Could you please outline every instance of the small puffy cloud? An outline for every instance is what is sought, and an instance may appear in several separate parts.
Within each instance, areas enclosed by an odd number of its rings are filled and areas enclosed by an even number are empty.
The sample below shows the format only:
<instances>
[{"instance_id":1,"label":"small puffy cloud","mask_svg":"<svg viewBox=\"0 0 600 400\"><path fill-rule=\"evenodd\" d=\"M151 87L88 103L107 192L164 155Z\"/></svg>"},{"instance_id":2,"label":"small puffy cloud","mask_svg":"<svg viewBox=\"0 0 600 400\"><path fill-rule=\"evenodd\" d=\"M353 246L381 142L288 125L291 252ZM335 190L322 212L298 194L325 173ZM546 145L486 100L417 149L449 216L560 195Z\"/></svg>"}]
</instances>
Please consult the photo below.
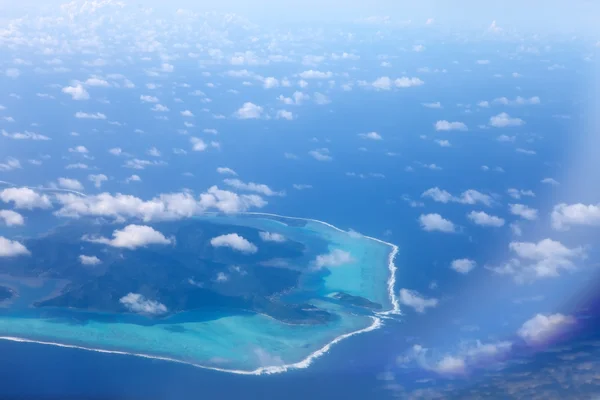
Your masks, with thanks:
<instances>
[{"instance_id":1,"label":"small puffy cloud","mask_svg":"<svg viewBox=\"0 0 600 400\"><path fill-rule=\"evenodd\" d=\"M155 157L159 157L161 156L161 152L155 147L151 147L147 152L148 155Z\"/></svg>"},{"instance_id":2,"label":"small puffy cloud","mask_svg":"<svg viewBox=\"0 0 600 400\"><path fill-rule=\"evenodd\" d=\"M87 79L84 83L85 85L95 87L108 87L111 85L105 80L100 78L94 77L92 77Z\"/></svg>"},{"instance_id":3,"label":"small puffy cloud","mask_svg":"<svg viewBox=\"0 0 600 400\"><path fill-rule=\"evenodd\" d=\"M532 221L538 219L538 210L527 206L522 204L509 204L509 207L511 214L518 216L524 219Z\"/></svg>"},{"instance_id":4,"label":"small puffy cloud","mask_svg":"<svg viewBox=\"0 0 600 400\"><path fill-rule=\"evenodd\" d=\"M441 109L442 107L441 103L439 102L432 102L428 103L421 103L422 105L423 106L427 108L437 109Z\"/></svg>"},{"instance_id":5,"label":"small puffy cloud","mask_svg":"<svg viewBox=\"0 0 600 400\"><path fill-rule=\"evenodd\" d=\"M69 152L74 153L86 154L90 152L89 151L85 146L80 145L68 149Z\"/></svg>"},{"instance_id":6,"label":"small puffy cloud","mask_svg":"<svg viewBox=\"0 0 600 400\"><path fill-rule=\"evenodd\" d=\"M318 255L314 261L314 265L317 269L331 267L337 267L346 264L354 262L354 259L349 252L339 249L333 249L330 253Z\"/></svg>"},{"instance_id":7,"label":"small puffy cloud","mask_svg":"<svg viewBox=\"0 0 600 400\"><path fill-rule=\"evenodd\" d=\"M394 87L399 88L405 88L423 85L424 83L421 79L413 77L414 78L404 77L393 80L387 76L383 76L378 78L370 84L372 87L378 90L389 90Z\"/></svg>"},{"instance_id":8,"label":"small puffy cloud","mask_svg":"<svg viewBox=\"0 0 600 400\"><path fill-rule=\"evenodd\" d=\"M331 102L330 98L324 94L322 93L316 92L313 94L313 98L316 104L320 105L324 105L332 103Z\"/></svg>"},{"instance_id":9,"label":"small puffy cloud","mask_svg":"<svg viewBox=\"0 0 600 400\"><path fill-rule=\"evenodd\" d=\"M285 236L281 235L283 234L268 232L264 232L262 231L258 233L260 237L263 241L270 242L279 242L277 243L285 242L286 240Z\"/></svg>"},{"instance_id":10,"label":"small puffy cloud","mask_svg":"<svg viewBox=\"0 0 600 400\"><path fill-rule=\"evenodd\" d=\"M235 233L228 234L222 235L212 238L210 242L213 247L226 247L243 253L252 254L258 251L258 247L243 237Z\"/></svg>"},{"instance_id":11,"label":"small puffy cloud","mask_svg":"<svg viewBox=\"0 0 600 400\"><path fill-rule=\"evenodd\" d=\"M152 300L146 298L140 294L136 293L129 293L121 298L120 298L119 302L123 305L129 310L135 313L147 315L160 315L165 313L168 311L167 307L163 304L159 302Z\"/></svg>"},{"instance_id":12,"label":"small puffy cloud","mask_svg":"<svg viewBox=\"0 0 600 400\"><path fill-rule=\"evenodd\" d=\"M554 336L559 334L569 327L576 323L576 319L570 316L557 313L548 315L544 314L538 314L524 323L518 331L518 335L526 342L531 345L542 344Z\"/></svg>"},{"instance_id":13,"label":"small puffy cloud","mask_svg":"<svg viewBox=\"0 0 600 400\"><path fill-rule=\"evenodd\" d=\"M79 255L79 260L82 265L90 266L97 265L101 263L101 260L97 257L95 256Z\"/></svg>"},{"instance_id":14,"label":"small puffy cloud","mask_svg":"<svg viewBox=\"0 0 600 400\"><path fill-rule=\"evenodd\" d=\"M556 180L552 178L545 178L541 180L541 183L547 184L555 186L557 186L561 184Z\"/></svg>"},{"instance_id":15,"label":"small puffy cloud","mask_svg":"<svg viewBox=\"0 0 600 400\"><path fill-rule=\"evenodd\" d=\"M492 215L490 215L482 211L476 212L478 211L471 211L467 216L467 218L477 225L483 226L494 227L501 227L505 225L505 220L499 217Z\"/></svg>"},{"instance_id":16,"label":"small puffy cloud","mask_svg":"<svg viewBox=\"0 0 600 400\"><path fill-rule=\"evenodd\" d=\"M437 202L444 203L454 202L464 204L473 205L479 203L489 206L493 205L491 196L485 194L473 189L469 189L465 191L458 197L455 196L448 192L437 187L429 189L422 193L421 197L427 197Z\"/></svg>"},{"instance_id":17,"label":"small puffy cloud","mask_svg":"<svg viewBox=\"0 0 600 400\"><path fill-rule=\"evenodd\" d=\"M294 115L292 112L285 110L278 110L276 116L277 119L293 120L294 119Z\"/></svg>"},{"instance_id":18,"label":"small puffy cloud","mask_svg":"<svg viewBox=\"0 0 600 400\"><path fill-rule=\"evenodd\" d=\"M505 97L496 98L492 101L496 104L517 106L520 105L537 105L541 103L540 98L536 96L529 98L524 98L518 95L513 101Z\"/></svg>"},{"instance_id":19,"label":"small puffy cloud","mask_svg":"<svg viewBox=\"0 0 600 400\"><path fill-rule=\"evenodd\" d=\"M41 195L33 190L32 189L23 187L19 188L14 187L12 188L8 188L0 191L0 200L6 203L14 203L14 208L21 209L30 209L39 208L46 209L52 207L52 205L49 197L45 195Z\"/></svg>"},{"instance_id":20,"label":"small puffy cloud","mask_svg":"<svg viewBox=\"0 0 600 400\"><path fill-rule=\"evenodd\" d=\"M511 127L523 125L526 122L519 118L514 118L504 112L490 118L489 124L493 127L501 128L504 127Z\"/></svg>"},{"instance_id":21,"label":"small puffy cloud","mask_svg":"<svg viewBox=\"0 0 600 400\"><path fill-rule=\"evenodd\" d=\"M530 242L511 242L508 247L516 256L500 266L485 267L496 274L513 276L514 280L518 283L522 283L538 279L556 277L560 276L561 271L571 271L576 269L574 259L582 259L586 257L584 249L580 247L574 248L568 248L560 242L547 238L536 243Z\"/></svg>"},{"instance_id":22,"label":"small puffy cloud","mask_svg":"<svg viewBox=\"0 0 600 400\"><path fill-rule=\"evenodd\" d=\"M51 139L44 135L33 132L26 131L24 132L18 132L10 133L2 129L2 136L10 138L16 140L23 140L46 141Z\"/></svg>"},{"instance_id":23,"label":"small puffy cloud","mask_svg":"<svg viewBox=\"0 0 600 400\"><path fill-rule=\"evenodd\" d=\"M262 194L266 196L282 196L286 193L282 192L277 192L273 191L270 187L264 184L259 184L251 182L246 183L238 179L225 179L224 183L236 189L244 191L249 191L258 193Z\"/></svg>"},{"instance_id":24,"label":"small puffy cloud","mask_svg":"<svg viewBox=\"0 0 600 400\"><path fill-rule=\"evenodd\" d=\"M237 110L234 115L240 119L257 119L261 117L263 113L263 107L257 105L251 102L247 102L242 105L242 107Z\"/></svg>"},{"instance_id":25,"label":"small puffy cloud","mask_svg":"<svg viewBox=\"0 0 600 400\"><path fill-rule=\"evenodd\" d=\"M333 73L329 71L325 72L316 70L307 70L307 71L300 72L299 77L303 79L328 79L332 77Z\"/></svg>"},{"instance_id":26,"label":"small puffy cloud","mask_svg":"<svg viewBox=\"0 0 600 400\"><path fill-rule=\"evenodd\" d=\"M436 139L435 142L442 147L451 147L451 143L447 140L444 140Z\"/></svg>"},{"instance_id":27,"label":"small puffy cloud","mask_svg":"<svg viewBox=\"0 0 600 400\"><path fill-rule=\"evenodd\" d=\"M87 119L100 120L104 120L107 118L105 114L97 112L96 113L76 112L75 117L79 119Z\"/></svg>"},{"instance_id":28,"label":"small puffy cloud","mask_svg":"<svg viewBox=\"0 0 600 400\"><path fill-rule=\"evenodd\" d=\"M312 187L312 185L306 184L293 184L292 187L297 190L302 190L311 189Z\"/></svg>"},{"instance_id":29,"label":"small puffy cloud","mask_svg":"<svg viewBox=\"0 0 600 400\"><path fill-rule=\"evenodd\" d=\"M9 171L22 168L20 161L17 159L12 157L8 157L4 163L0 163L0 171Z\"/></svg>"},{"instance_id":30,"label":"small puffy cloud","mask_svg":"<svg viewBox=\"0 0 600 400\"><path fill-rule=\"evenodd\" d=\"M378 141L383 139L381 135L376 132L370 132L366 133L362 133L358 134L358 136L364 139L374 140Z\"/></svg>"},{"instance_id":31,"label":"small puffy cloud","mask_svg":"<svg viewBox=\"0 0 600 400\"><path fill-rule=\"evenodd\" d=\"M102 174L90 174L92 175L88 175L88 180L89 180L95 184L93 185L97 188L100 188L103 182L104 182L108 180L108 178L106 175Z\"/></svg>"},{"instance_id":32,"label":"small puffy cloud","mask_svg":"<svg viewBox=\"0 0 600 400\"><path fill-rule=\"evenodd\" d=\"M137 175L134 174L134 175L129 176L125 181L126 183L135 182L140 182L141 180L141 178Z\"/></svg>"},{"instance_id":33,"label":"small puffy cloud","mask_svg":"<svg viewBox=\"0 0 600 400\"><path fill-rule=\"evenodd\" d=\"M438 306L438 300L434 298L427 298L422 295L418 292L413 290L402 288L399 293L399 303L412 308L419 313L424 313L427 308L432 308Z\"/></svg>"},{"instance_id":34,"label":"small puffy cloud","mask_svg":"<svg viewBox=\"0 0 600 400\"><path fill-rule=\"evenodd\" d=\"M79 83L77 85L64 87L62 90L63 93L71 95L73 100L87 100L90 98L89 94L83 86Z\"/></svg>"},{"instance_id":35,"label":"small puffy cloud","mask_svg":"<svg viewBox=\"0 0 600 400\"><path fill-rule=\"evenodd\" d=\"M562 203L555 206L551 214L552 225L555 230L567 230L572 226L578 225L583 226L600 226L600 204L591 204L587 205L581 203L571 204Z\"/></svg>"},{"instance_id":36,"label":"small puffy cloud","mask_svg":"<svg viewBox=\"0 0 600 400\"><path fill-rule=\"evenodd\" d=\"M440 214L434 213L424 214L420 215L419 220L422 230L430 232L437 231L447 233L452 233L456 231L455 225L450 221L443 218Z\"/></svg>"},{"instance_id":37,"label":"small puffy cloud","mask_svg":"<svg viewBox=\"0 0 600 400\"><path fill-rule=\"evenodd\" d=\"M0 257L12 257L22 255L29 255L30 253L28 249L24 245L19 242L8 239L0 235Z\"/></svg>"},{"instance_id":38,"label":"small puffy cloud","mask_svg":"<svg viewBox=\"0 0 600 400\"><path fill-rule=\"evenodd\" d=\"M0 220L2 220L6 226L19 226L24 225L24 219L22 215L14 211L10 210L0 210Z\"/></svg>"},{"instance_id":39,"label":"small puffy cloud","mask_svg":"<svg viewBox=\"0 0 600 400\"><path fill-rule=\"evenodd\" d=\"M132 250L141 247L145 247L149 245L156 244L164 245L171 244L171 240L166 238L163 234L149 226L131 224L122 229L113 231L113 239L101 237L91 237L86 235L82 239L90 242L104 244L114 247L120 248L124 248Z\"/></svg>"},{"instance_id":40,"label":"small puffy cloud","mask_svg":"<svg viewBox=\"0 0 600 400\"><path fill-rule=\"evenodd\" d=\"M317 149L310 151L309 150L309 155L313 157L315 159L319 161L330 161L333 159L330 155L329 149L325 148L319 148L321 149Z\"/></svg>"},{"instance_id":41,"label":"small puffy cloud","mask_svg":"<svg viewBox=\"0 0 600 400\"><path fill-rule=\"evenodd\" d=\"M84 189L83 185L77 180L76 179L66 178L62 178L62 177L58 179L58 185L63 188L71 190L79 191L83 191Z\"/></svg>"},{"instance_id":42,"label":"small puffy cloud","mask_svg":"<svg viewBox=\"0 0 600 400\"><path fill-rule=\"evenodd\" d=\"M140 99L142 102L153 103L158 103L159 99L157 97L148 95L140 95Z\"/></svg>"},{"instance_id":43,"label":"small puffy cloud","mask_svg":"<svg viewBox=\"0 0 600 400\"><path fill-rule=\"evenodd\" d=\"M226 167L218 167L216 171L220 174L237 176L237 174L233 169Z\"/></svg>"},{"instance_id":44,"label":"small puffy cloud","mask_svg":"<svg viewBox=\"0 0 600 400\"><path fill-rule=\"evenodd\" d=\"M462 274L466 274L476 267L476 262L473 260L465 258L461 259L457 259L452 261L451 264L451 268L457 272L458 272Z\"/></svg>"},{"instance_id":45,"label":"small puffy cloud","mask_svg":"<svg viewBox=\"0 0 600 400\"><path fill-rule=\"evenodd\" d=\"M194 137L191 137L190 140L191 145L192 143L192 147L193 151L202 151L206 150L208 146L207 145L202 139Z\"/></svg>"},{"instance_id":46,"label":"small puffy cloud","mask_svg":"<svg viewBox=\"0 0 600 400\"><path fill-rule=\"evenodd\" d=\"M185 110L180 112L181 116L186 117L194 117L194 114L189 110Z\"/></svg>"},{"instance_id":47,"label":"small puffy cloud","mask_svg":"<svg viewBox=\"0 0 600 400\"><path fill-rule=\"evenodd\" d=\"M444 131L459 130L464 131L468 130L468 127L462 122L450 122L446 120L440 120L435 123L435 127L436 131Z\"/></svg>"},{"instance_id":48,"label":"small puffy cloud","mask_svg":"<svg viewBox=\"0 0 600 400\"><path fill-rule=\"evenodd\" d=\"M167 107L161 104L156 103L151 109L152 111L159 112L167 112L171 110Z\"/></svg>"}]
</instances>

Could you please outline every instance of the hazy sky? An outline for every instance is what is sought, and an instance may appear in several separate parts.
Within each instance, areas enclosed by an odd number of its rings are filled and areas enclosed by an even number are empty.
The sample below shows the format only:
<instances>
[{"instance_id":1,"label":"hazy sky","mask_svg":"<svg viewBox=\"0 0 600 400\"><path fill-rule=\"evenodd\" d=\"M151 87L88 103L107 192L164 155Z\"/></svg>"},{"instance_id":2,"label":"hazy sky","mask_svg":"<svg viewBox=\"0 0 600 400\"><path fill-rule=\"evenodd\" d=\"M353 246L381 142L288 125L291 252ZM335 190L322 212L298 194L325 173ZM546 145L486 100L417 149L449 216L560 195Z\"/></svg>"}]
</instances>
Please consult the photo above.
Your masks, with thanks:
<instances>
[{"instance_id":1,"label":"hazy sky","mask_svg":"<svg viewBox=\"0 0 600 400\"><path fill-rule=\"evenodd\" d=\"M201 11L211 10L237 13L247 17L255 22L288 23L335 23L373 16L388 16L394 21L412 20L416 24L420 24L429 18L434 18L437 24L444 27L461 28L483 28L488 26L495 19L498 25L510 29L515 28L521 31L534 31L542 33L557 31L570 31L595 35L600 39L600 1L592 0L504 0L500 1L488 0L419 0L418 2L405 0L371 0L367 1L337 0L223 0L216 1L196 0L159 0L133 1L123 0L126 4L159 9L175 10L179 8ZM0 0L0 15L14 15L27 7L39 10L40 6L54 6L67 2L64 0ZM90 0L98 2L109 0Z\"/></svg>"}]
</instances>

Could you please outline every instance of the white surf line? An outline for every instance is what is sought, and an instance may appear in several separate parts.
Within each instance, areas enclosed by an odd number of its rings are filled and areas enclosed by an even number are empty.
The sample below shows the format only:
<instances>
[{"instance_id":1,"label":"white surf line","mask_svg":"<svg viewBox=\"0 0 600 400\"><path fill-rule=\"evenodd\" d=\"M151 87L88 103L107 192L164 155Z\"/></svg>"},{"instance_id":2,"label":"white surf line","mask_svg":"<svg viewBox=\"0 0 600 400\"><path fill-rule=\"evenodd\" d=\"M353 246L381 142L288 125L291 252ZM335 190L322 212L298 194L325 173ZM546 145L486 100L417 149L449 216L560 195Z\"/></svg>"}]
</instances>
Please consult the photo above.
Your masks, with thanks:
<instances>
[{"instance_id":1,"label":"white surf line","mask_svg":"<svg viewBox=\"0 0 600 400\"><path fill-rule=\"evenodd\" d=\"M393 247L388 257L388 267L390 274L388 281L388 294L393 307L391 310L375 313L379 315L400 314L400 307L398 299L395 293L395 288L397 267L394 265L395 258L399 251L399 247L397 245L384 241L380 239L364 235L360 235L366 238ZM260 215L300 220L308 221L322 224L343 233L349 233L345 231L333 225L326 222L314 219L297 217L285 216L271 213L255 212L243 212L238 214L256 215Z\"/></svg>"},{"instance_id":2,"label":"white surf line","mask_svg":"<svg viewBox=\"0 0 600 400\"><path fill-rule=\"evenodd\" d=\"M0 336L0 340L23 343L31 343L96 352L100 353L126 355L150 359L154 359L188 365L203 369L242 375L264 375L282 373L294 369L304 369L309 367L313 361L327 353L331 348L334 345L349 337L381 328L382 323L380 318L372 317L373 322L370 326L356 331L341 335L314 352L299 362L277 366L260 367L254 370L238 370L207 366L163 356L155 356L142 353L138 353L115 350L108 350L53 342L41 341L10 336Z\"/></svg>"}]
</instances>

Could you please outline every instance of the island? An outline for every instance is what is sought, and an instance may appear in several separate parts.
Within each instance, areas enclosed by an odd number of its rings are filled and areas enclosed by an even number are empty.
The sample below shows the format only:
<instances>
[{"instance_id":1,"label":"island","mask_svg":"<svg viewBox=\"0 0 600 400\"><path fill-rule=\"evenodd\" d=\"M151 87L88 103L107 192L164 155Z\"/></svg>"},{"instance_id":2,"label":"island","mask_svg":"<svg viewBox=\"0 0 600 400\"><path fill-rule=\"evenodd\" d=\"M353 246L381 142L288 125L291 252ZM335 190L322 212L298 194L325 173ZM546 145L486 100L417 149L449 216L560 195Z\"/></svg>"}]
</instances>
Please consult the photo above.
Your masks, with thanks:
<instances>
[{"instance_id":1,"label":"island","mask_svg":"<svg viewBox=\"0 0 600 400\"><path fill-rule=\"evenodd\" d=\"M380 313L397 312L398 305L393 292L395 267L392 262L398 248L380 240L344 231L320 221L263 214L224 215L214 214L182 220L157 222L139 229L161 238L157 241L137 246L114 239L131 227L82 219L65 224L41 236L22 241L31 254L8 259L0 265L0 276L10 276L13 282L34 278L44 283L35 288L22 285L20 302L0 312L0 337L9 340L23 340L151 357L236 373L270 373L305 367L341 339L380 327ZM13 291L0 285L0 300L12 297Z\"/></svg>"}]
</instances>

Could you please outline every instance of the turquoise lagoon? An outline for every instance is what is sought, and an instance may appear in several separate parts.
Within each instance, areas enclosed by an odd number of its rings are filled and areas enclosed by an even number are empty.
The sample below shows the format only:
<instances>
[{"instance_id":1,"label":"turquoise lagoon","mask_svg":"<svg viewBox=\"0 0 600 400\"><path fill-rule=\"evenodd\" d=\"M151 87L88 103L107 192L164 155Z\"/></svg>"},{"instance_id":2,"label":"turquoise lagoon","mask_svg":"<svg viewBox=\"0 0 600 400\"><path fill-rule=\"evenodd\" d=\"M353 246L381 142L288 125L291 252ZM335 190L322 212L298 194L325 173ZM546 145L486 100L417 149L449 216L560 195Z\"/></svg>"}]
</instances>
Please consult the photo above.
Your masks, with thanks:
<instances>
[{"instance_id":1,"label":"turquoise lagoon","mask_svg":"<svg viewBox=\"0 0 600 400\"><path fill-rule=\"evenodd\" d=\"M343 265L328 267L327 273L320 275L317 283L307 281L288 293L282 294L283 298L303 297L303 301L339 316L334 321L313 325L288 324L266 315L250 312L231 314L224 312L206 319L205 311L187 311L161 319L158 323L145 324L134 318L73 310L62 310L76 319L78 314L85 314L85 323L74 323L71 318L44 317L44 313L0 313L0 335L4 340L30 341L97 351L120 353L186 363L200 367L243 374L277 373L293 368L306 368L316 358L326 353L332 345L353 335L377 329L386 315L398 312L398 304L394 293L395 273L394 258L398 248L388 243L353 232L346 232L324 222L266 214L248 213L233 216L205 215L196 218L210 223L254 228L259 230L282 234L289 240L307 244L314 238L327 241L329 251L342 250L351 254L351 260ZM383 306L376 313L331 299L337 291L364 298ZM314 256L307 247L306 256L295 260L294 268L310 269Z\"/></svg>"}]
</instances>

